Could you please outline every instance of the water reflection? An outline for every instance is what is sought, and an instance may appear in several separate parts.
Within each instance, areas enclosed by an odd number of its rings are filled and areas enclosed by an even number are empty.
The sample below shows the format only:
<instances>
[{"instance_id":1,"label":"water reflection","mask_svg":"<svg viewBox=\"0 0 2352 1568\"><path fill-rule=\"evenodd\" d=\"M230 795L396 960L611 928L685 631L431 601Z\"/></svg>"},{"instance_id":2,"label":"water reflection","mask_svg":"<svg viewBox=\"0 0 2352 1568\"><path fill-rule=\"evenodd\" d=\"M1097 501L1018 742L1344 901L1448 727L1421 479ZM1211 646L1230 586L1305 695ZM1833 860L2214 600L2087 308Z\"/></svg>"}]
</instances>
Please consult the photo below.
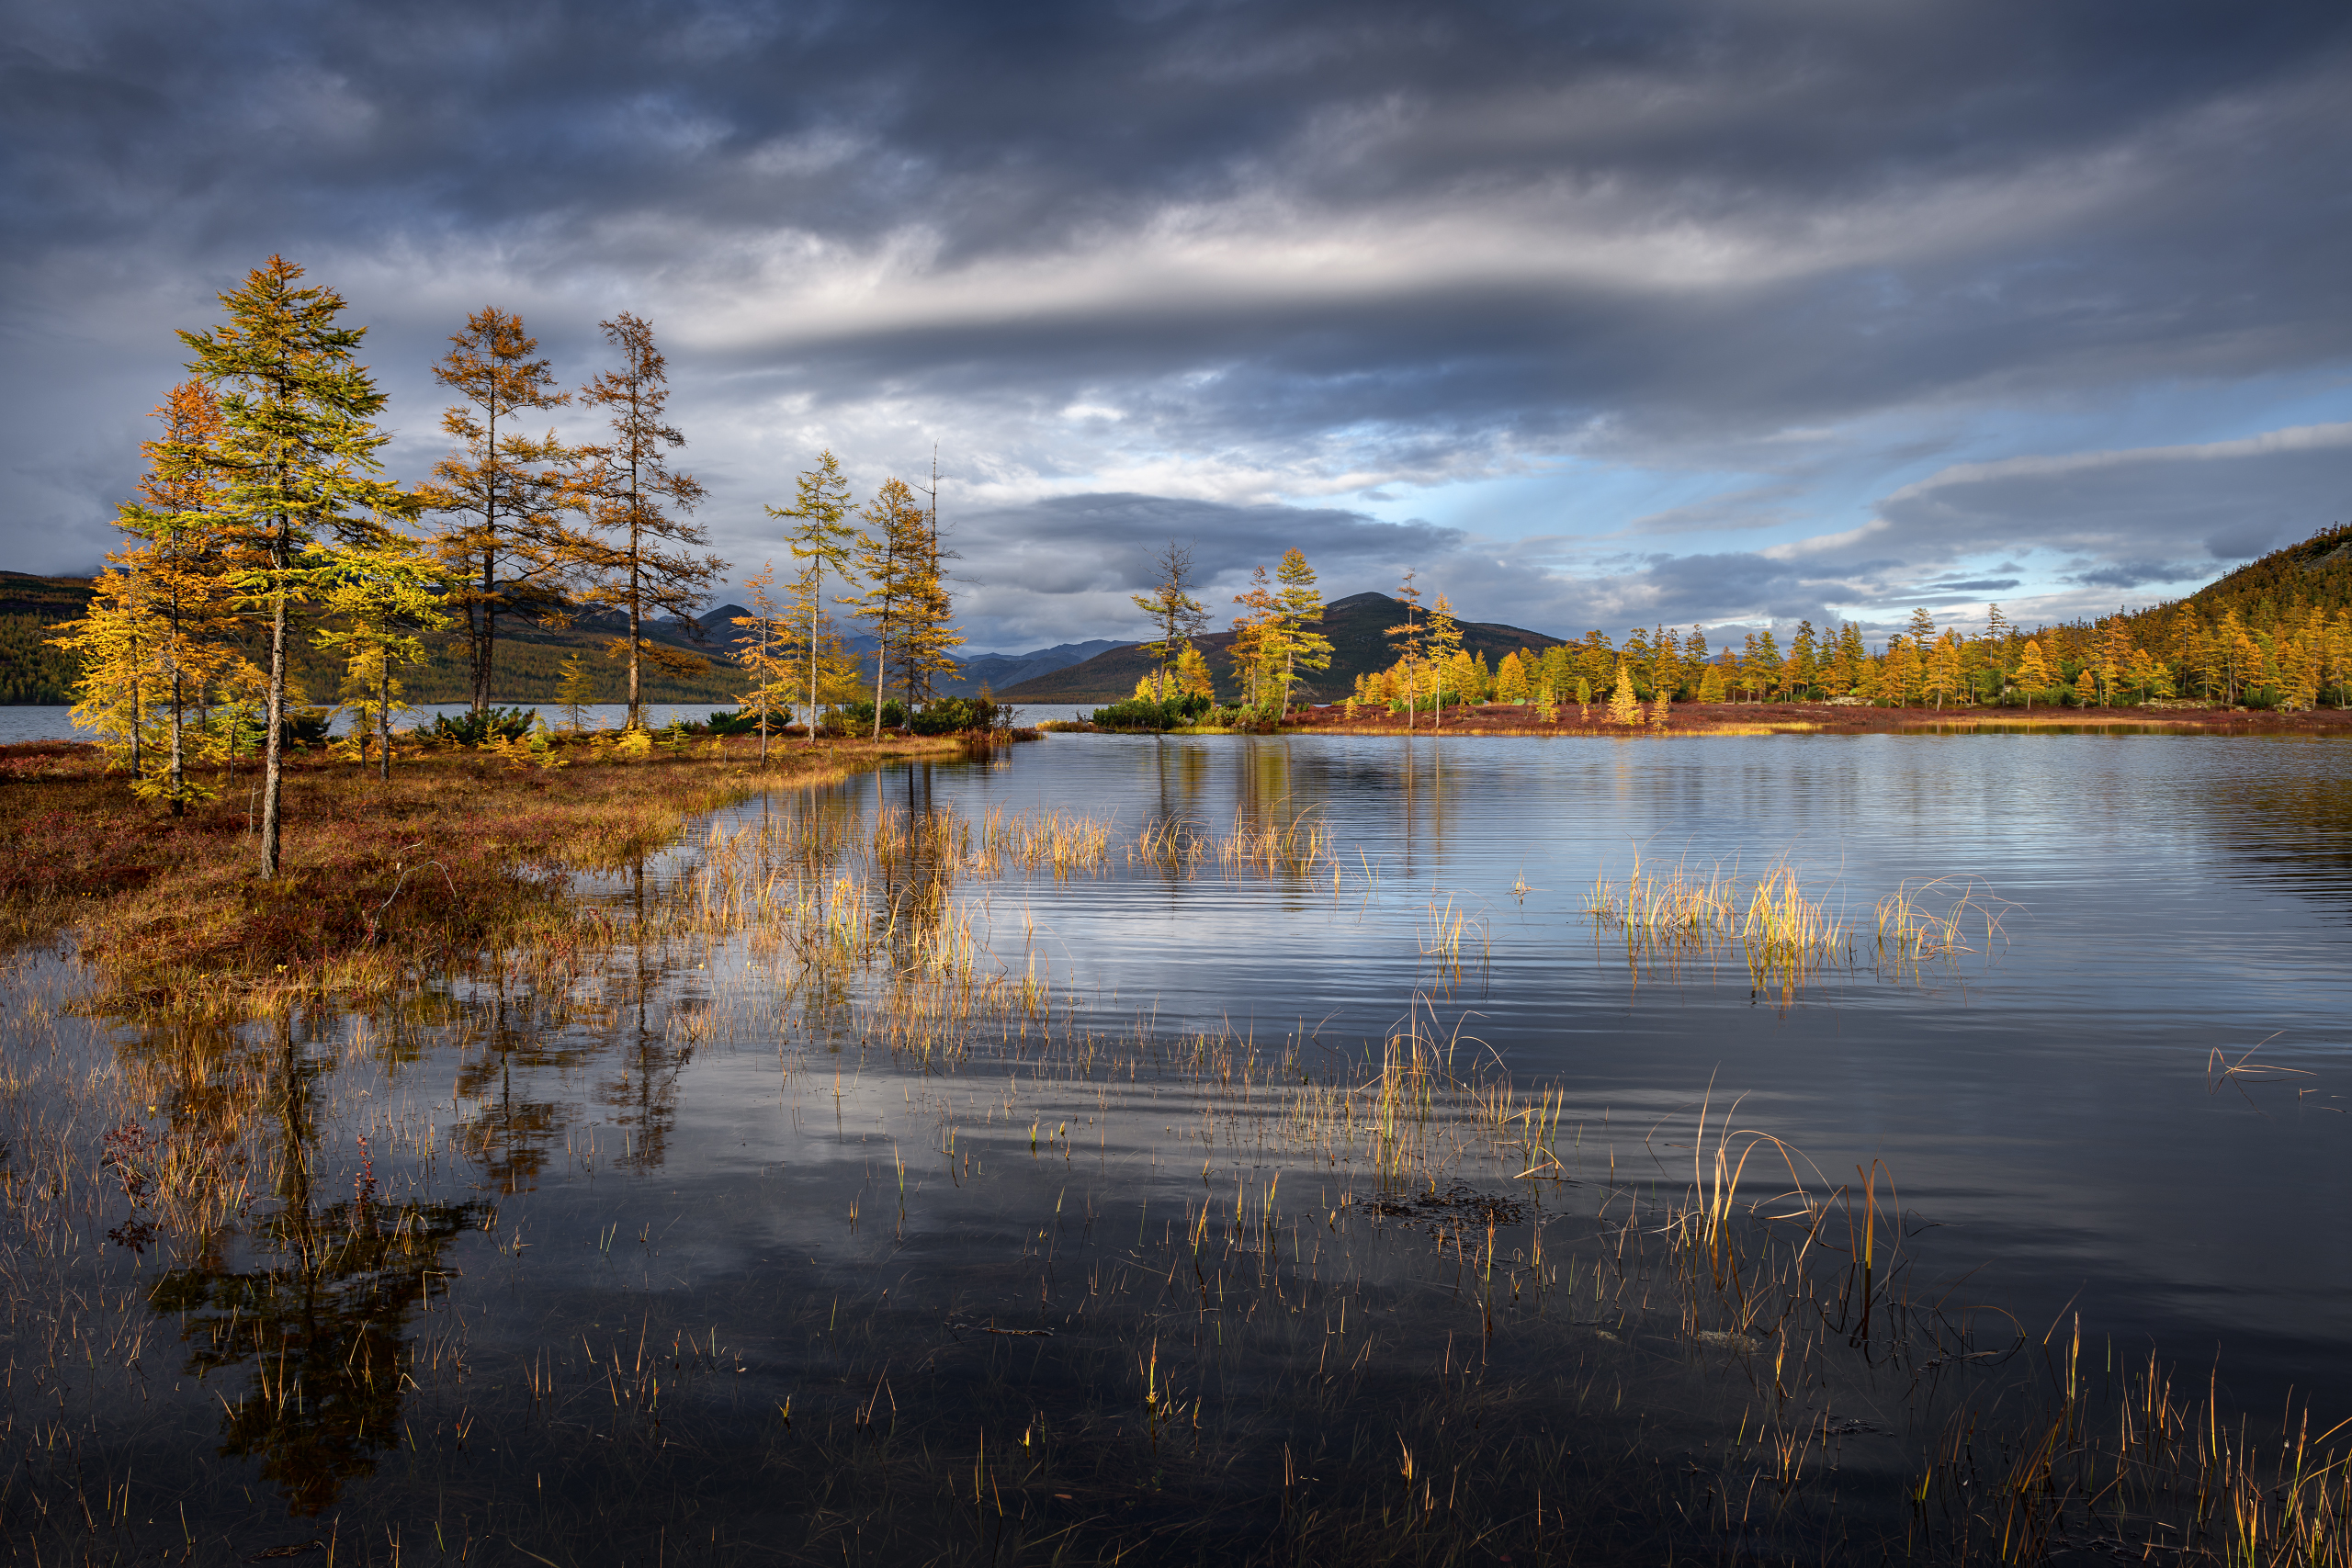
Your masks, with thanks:
<instances>
[{"instance_id":1,"label":"water reflection","mask_svg":"<svg viewBox=\"0 0 2352 1568\"><path fill-rule=\"evenodd\" d=\"M317 1085L329 1066L300 1044L290 1017L274 1021L264 1101L272 1202L230 1233L211 1230L153 1287L149 1299L156 1314L175 1321L188 1349L186 1370L202 1381L230 1373L235 1392L215 1389L222 1408L220 1455L258 1459L260 1475L278 1488L292 1514L315 1517L334 1505L344 1483L368 1474L399 1438L401 1401L419 1348L408 1337L453 1240L481 1216L479 1202L381 1199L370 1159L363 1159L350 1196L327 1197L312 1179L323 1130Z\"/></svg>"}]
</instances>

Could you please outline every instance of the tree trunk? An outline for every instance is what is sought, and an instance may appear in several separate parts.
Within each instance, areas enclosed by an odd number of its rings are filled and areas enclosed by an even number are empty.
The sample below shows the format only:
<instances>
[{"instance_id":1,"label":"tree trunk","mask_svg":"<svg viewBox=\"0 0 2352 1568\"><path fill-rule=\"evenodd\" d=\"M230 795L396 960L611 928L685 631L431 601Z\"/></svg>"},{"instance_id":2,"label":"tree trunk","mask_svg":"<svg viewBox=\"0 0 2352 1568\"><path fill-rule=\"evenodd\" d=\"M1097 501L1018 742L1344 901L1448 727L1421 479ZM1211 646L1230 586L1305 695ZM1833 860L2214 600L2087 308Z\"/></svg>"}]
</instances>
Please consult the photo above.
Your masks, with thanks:
<instances>
[{"instance_id":1,"label":"tree trunk","mask_svg":"<svg viewBox=\"0 0 2352 1568\"><path fill-rule=\"evenodd\" d=\"M872 739L878 745L882 726L882 712L885 671L888 644L889 619L887 600L883 606L885 614L876 619L877 645L876 649L876 670L874 723Z\"/></svg>"},{"instance_id":2,"label":"tree trunk","mask_svg":"<svg viewBox=\"0 0 2352 1568\"><path fill-rule=\"evenodd\" d=\"M641 615L639 568L640 546L639 526L633 513L630 531L630 566L628 608L629 649L628 702L626 729L641 728L639 657Z\"/></svg>"},{"instance_id":3,"label":"tree trunk","mask_svg":"<svg viewBox=\"0 0 2352 1568\"><path fill-rule=\"evenodd\" d=\"M266 704L266 728L263 789L261 874L265 880L276 878L279 865L283 724L287 666L288 596L282 574L273 599L270 675ZM281 517L277 539L273 543L273 563L281 574L286 570L288 547L287 525Z\"/></svg>"},{"instance_id":4,"label":"tree trunk","mask_svg":"<svg viewBox=\"0 0 2352 1568\"><path fill-rule=\"evenodd\" d=\"M183 678L175 658L172 679L173 684L170 727L170 750L168 775L171 810L174 816L183 815L185 810L184 784L183 719L184 694Z\"/></svg>"},{"instance_id":5,"label":"tree trunk","mask_svg":"<svg viewBox=\"0 0 2352 1568\"><path fill-rule=\"evenodd\" d=\"M388 784L390 776L390 728L389 720L390 656L386 651L381 661L379 713L379 779Z\"/></svg>"}]
</instances>

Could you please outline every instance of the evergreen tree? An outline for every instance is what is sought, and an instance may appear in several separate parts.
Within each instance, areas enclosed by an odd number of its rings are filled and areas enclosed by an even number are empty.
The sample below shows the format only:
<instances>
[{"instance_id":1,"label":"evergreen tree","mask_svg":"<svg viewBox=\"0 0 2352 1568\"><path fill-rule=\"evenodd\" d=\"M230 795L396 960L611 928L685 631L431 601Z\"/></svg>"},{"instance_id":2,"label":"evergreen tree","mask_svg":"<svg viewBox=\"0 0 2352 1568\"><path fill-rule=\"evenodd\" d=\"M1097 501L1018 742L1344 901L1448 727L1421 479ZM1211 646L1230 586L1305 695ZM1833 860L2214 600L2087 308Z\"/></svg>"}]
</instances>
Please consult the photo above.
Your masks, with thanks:
<instances>
[{"instance_id":1,"label":"evergreen tree","mask_svg":"<svg viewBox=\"0 0 2352 1568\"><path fill-rule=\"evenodd\" d=\"M465 619L474 713L485 713L492 699L498 620L503 615L536 613L543 619L561 614L563 591L591 550L561 515L575 503L563 466L573 457L550 433L535 437L510 423L521 412L566 406L571 395L555 389L548 360L532 357L537 345L517 315L491 306L472 314L433 374L464 400L444 412L442 428L458 448L435 465L432 481L417 490L426 510L453 519L431 542L452 580L449 602Z\"/></svg>"},{"instance_id":2,"label":"evergreen tree","mask_svg":"<svg viewBox=\"0 0 2352 1568\"><path fill-rule=\"evenodd\" d=\"M219 296L229 320L210 331L179 334L196 356L188 368L220 389L221 433L207 444L165 443L167 466L208 468L220 476L220 516L264 558L248 582L270 616L265 768L260 830L262 876L275 878L280 862L284 728L291 625L319 577L318 567L301 563L316 543L330 568L340 550L379 544L390 536L382 519L413 515L414 500L381 479L378 452L389 440L373 423L386 400L354 357L366 331L337 324L346 301L331 288L297 287L303 270L275 254L238 288Z\"/></svg>"},{"instance_id":3,"label":"evergreen tree","mask_svg":"<svg viewBox=\"0 0 2352 1568\"><path fill-rule=\"evenodd\" d=\"M706 660L652 642L642 634L649 614L666 614L699 636L694 613L726 567L716 556L692 553L708 543L707 531L684 519L707 496L699 481L669 467L669 453L685 444L684 435L664 421L668 391L665 357L655 349L650 324L624 311L598 326L623 358L619 370L598 373L579 393L582 402L609 411L610 442L579 449L582 467L573 483L602 538L582 540L582 553L595 580L583 600L627 615L627 633L607 645L614 657L626 659L628 672L626 728L641 728L642 664L649 660L674 674L694 675L708 668Z\"/></svg>"}]
</instances>

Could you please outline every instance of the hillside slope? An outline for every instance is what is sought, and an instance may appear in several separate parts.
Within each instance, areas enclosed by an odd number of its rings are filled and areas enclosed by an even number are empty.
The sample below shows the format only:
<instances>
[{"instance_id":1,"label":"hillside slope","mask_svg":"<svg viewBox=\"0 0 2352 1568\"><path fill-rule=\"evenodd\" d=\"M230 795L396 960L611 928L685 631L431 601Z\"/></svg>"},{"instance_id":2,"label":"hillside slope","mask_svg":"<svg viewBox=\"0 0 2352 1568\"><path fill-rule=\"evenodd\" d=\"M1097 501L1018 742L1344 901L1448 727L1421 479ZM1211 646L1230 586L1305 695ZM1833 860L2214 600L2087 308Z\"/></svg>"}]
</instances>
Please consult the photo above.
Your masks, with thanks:
<instances>
[{"instance_id":1,"label":"hillside slope","mask_svg":"<svg viewBox=\"0 0 2352 1568\"><path fill-rule=\"evenodd\" d=\"M1387 667L1396 657L1386 629L1403 622L1407 607L1403 602L1379 592L1364 592L1327 604L1322 633L1333 642L1332 665L1304 687L1307 701L1332 701L1351 691L1357 675ZM1000 700L1033 705L1112 702L1132 695L1137 682L1156 666L1152 656L1139 645L1125 645L1068 668L998 691ZM1540 650L1563 642L1562 638L1507 625L1462 621L1464 649L1484 655L1490 664L1523 647ZM1231 700L1239 693L1228 667L1234 634L1229 630L1206 635L1195 640L1211 664L1221 699Z\"/></svg>"}]
</instances>

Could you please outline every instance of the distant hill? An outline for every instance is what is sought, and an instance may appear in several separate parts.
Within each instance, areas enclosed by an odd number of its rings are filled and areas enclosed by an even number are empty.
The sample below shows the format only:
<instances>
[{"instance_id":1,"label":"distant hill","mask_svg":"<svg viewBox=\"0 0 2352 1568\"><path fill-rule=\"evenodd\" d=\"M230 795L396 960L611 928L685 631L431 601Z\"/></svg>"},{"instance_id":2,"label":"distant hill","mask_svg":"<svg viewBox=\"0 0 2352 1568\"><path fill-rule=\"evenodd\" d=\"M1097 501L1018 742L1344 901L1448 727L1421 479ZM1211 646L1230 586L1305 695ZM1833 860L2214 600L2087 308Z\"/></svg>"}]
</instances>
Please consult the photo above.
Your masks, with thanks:
<instances>
[{"instance_id":1,"label":"distant hill","mask_svg":"<svg viewBox=\"0 0 2352 1568\"><path fill-rule=\"evenodd\" d=\"M1378 592L1363 592L1328 604L1321 632L1333 642L1332 668L1315 676L1306 689L1311 701L1333 701L1352 689L1356 675L1388 667L1396 657L1386 629L1404 621L1407 607L1404 602ZM1138 680L1156 667L1152 656L1140 646L1127 643L1061 670L996 690L1000 700L1032 705L1113 702L1132 695ZM1524 647L1541 651L1566 639L1508 625L1461 621L1465 649L1485 655L1489 664ZM1220 697L1230 701L1240 693L1227 668L1234 634L1227 629L1195 639L1211 664Z\"/></svg>"},{"instance_id":2,"label":"distant hill","mask_svg":"<svg viewBox=\"0 0 2352 1568\"><path fill-rule=\"evenodd\" d=\"M1103 651L1125 646L1111 639L1096 639L1016 653L958 650L959 674L934 682L941 695L970 696L986 688L991 692L1079 663ZM751 611L731 603L699 616L714 655L741 646L751 639L750 632L734 625L735 618L748 616ZM869 633L851 633L842 637L844 649L864 656L865 681L872 680L871 655L877 643Z\"/></svg>"},{"instance_id":3,"label":"distant hill","mask_svg":"<svg viewBox=\"0 0 2352 1568\"><path fill-rule=\"evenodd\" d=\"M0 570L0 705L59 705L70 703L79 668L69 655L46 644L53 626L81 616L94 590L88 577L43 577ZM625 616L588 612L562 627L543 627L523 617L502 618L495 659L495 693L500 701L545 703L556 694L561 660L573 651L589 650L597 680L595 701L620 701L626 691L626 667L603 656L604 644L626 626ZM420 703L462 701L471 694L463 634L454 631L425 637L430 661L402 673L408 701ZM681 679L650 668L644 671L647 701L730 704L741 677L722 662L707 674ZM312 701L333 702L340 682L334 660L304 643L294 649L292 673ZM662 619L646 627L650 640L723 662L728 649L716 639L698 646L681 624Z\"/></svg>"},{"instance_id":4,"label":"distant hill","mask_svg":"<svg viewBox=\"0 0 2352 1568\"><path fill-rule=\"evenodd\" d=\"M53 626L83 615L94 590L92 578L0 572L0 705L70 704L78 670L71 655L46 644ZM522 616L502 617L495 658L497 700L530 704L552 702L560 679L560 662L574 651L591 652L597 701L619 701L626 694L626 667L603 656L605 643L626 629L626 616L610 611L575 611L568 625L548 628ZM647 701L732 705L743 681L729 658L749 635L731 622L751 612L730 602L695 618L704 636L699 643L681 622L662 618L645 627L650 640L709 660L714 667L703 675L681 678L645 669ZM993 691L1074 665L1122 645L1105 638L1018 652L976 652L964 657L959 676L938 682L943 695L972 695L985 686ZM471 694L464 637L455 630L425 637L429 662L402 673L409 702L462 702ZM295 650L293 674L313 701L333 701L339 682L333 661L304 645ZM874 637L854 632L842 639L851 651L870 655Z\"/></svg>"},{"instance_id":5,"label":"distant hill","mask_svg":"<svg viewBox=\"0 0 2352 1568\"><path fill-rule=\"evenodd\" d=\"M91 581L88 577L40 576L0 570L0 705L60 705L72 702L71 689L79 669L71 655L45 644L51 626L80 617L91 596Z\"/></svg>"},{"instance_id":6,"label":"distant hill","mask_svg":"<svg viewBox=\"0 0 2352 1568\"><path fill-rule=\"evenodd\" d=\"M2334 612L2352 606L2352 525L2336 525L2322 531L2301 543L2278 550L2222 577L2182 602L2208 619L2217 619L2226 610L2234 609L2249 626L2267 626L2280 618L2316 607Z\"/></svg>"}]
</instances>

